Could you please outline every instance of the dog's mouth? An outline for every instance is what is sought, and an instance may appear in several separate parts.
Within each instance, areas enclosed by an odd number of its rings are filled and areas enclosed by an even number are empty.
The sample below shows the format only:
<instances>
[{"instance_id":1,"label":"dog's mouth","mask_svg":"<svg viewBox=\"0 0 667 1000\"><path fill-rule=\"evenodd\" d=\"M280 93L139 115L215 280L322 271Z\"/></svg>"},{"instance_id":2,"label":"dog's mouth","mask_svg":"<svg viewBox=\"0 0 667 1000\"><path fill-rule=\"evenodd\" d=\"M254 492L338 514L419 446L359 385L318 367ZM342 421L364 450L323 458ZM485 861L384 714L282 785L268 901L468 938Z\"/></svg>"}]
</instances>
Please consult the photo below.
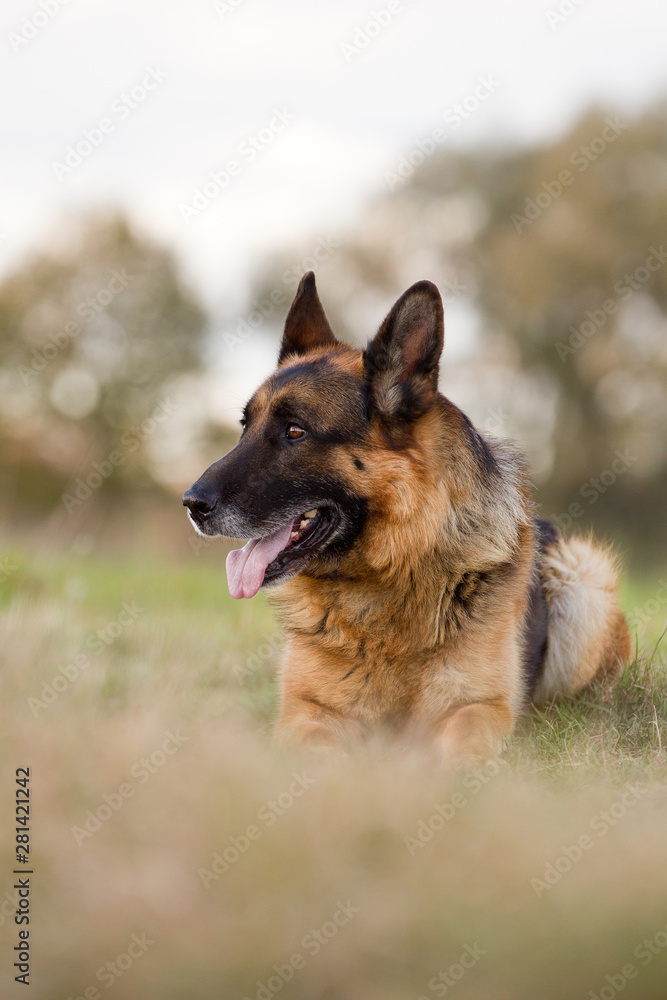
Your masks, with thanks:
<instances>
[{"instance_id":1,"label":"dog's mouth","mask_svg":"<svg viewBox=\"0 0 667 1000\"><path fill-rule=\"evenodd\" d=\"M333 507L318 507L300 514L275 531L265 537L250 539L242 549L233 550L228 556L226 566L229 590L232 598L252 598L264 584L275 583L302 570L309 561L324 547L338 527L339 516Z\"/></svg>"}]
</instances>

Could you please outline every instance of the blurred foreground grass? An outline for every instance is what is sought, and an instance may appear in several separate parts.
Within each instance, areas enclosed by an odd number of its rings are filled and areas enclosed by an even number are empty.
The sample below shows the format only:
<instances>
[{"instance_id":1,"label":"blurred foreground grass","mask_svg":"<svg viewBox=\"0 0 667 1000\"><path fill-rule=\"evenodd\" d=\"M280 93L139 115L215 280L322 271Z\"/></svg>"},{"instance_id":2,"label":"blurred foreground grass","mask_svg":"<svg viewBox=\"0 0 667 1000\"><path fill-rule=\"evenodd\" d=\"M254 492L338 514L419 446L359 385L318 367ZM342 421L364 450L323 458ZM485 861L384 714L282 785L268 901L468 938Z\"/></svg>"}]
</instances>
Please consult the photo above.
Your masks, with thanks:
<instances>
[{"instance_id":1,"label":"blurred foreground grass","mask_svg":"<svg viewBox=\"0 0 667 1000\"><path fill-rule=\"evenodd\" d=\"M276 754L269 742L280 634L265 598L235 603L228 597L221 551L220 561L159 562L149 555L114 559L9 552L0 586L0 640L2 652L2 866L0 870L0 996L24 995L11 967L18 931L13 922L14 770L31 766L34 861L31 931L33 998L109 997L121 1000L227 1000L281 996L302 1000L399 1000L449 996L490 1000L638 997L665 1000L667 976L667 728L667 677L660 647L653 653L667 610L656 598L658 580L625 587L625 608L644 610L639 655L611 696L596 692L526 717L507 749L508 773L447 774L411 754L378 743L356 758L339 762Z\"/></svg>"}]
</instances>

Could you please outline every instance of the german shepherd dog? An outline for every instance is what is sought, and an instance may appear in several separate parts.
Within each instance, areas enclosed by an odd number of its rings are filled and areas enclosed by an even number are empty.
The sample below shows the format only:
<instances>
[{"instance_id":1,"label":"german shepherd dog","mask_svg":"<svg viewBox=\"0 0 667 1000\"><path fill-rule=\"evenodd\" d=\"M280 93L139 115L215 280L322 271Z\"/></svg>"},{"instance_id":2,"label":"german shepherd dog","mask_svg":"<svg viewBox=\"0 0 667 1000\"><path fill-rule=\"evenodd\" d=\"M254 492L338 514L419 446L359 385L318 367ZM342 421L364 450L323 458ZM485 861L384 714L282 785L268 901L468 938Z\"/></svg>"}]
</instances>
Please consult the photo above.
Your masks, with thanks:
<instances>
[{"instance_id":1,"label":"german shepherd dog","mask_svg":"<svg viewBox=\"0 0 667 1000\"><path fill-rule=\"evenodd\" d=\"M612 554L589 539L563 537L553 525L534 516L529 482L522 457L511 445L482 437L461 410L438 392L438 371L444 336L442 300L434 283L420 280L399 298L363 352L342 343L334 336L317 293L314 274L304 274L287 317L276 372L260 386L245 407L239 444L209 467L182 498L193 524L202 535L251 539L227 557L227 577L232 597L248 598L269 587L282 613L286 631L277 735L282 742L345 750L385 723L403 739L426 741L445 758L464 765L496 758L521 711L531 704L580 691L595 680L614 681L630 651L630 637L616 597L617 568Z\"/></svg>"}]
</instances>

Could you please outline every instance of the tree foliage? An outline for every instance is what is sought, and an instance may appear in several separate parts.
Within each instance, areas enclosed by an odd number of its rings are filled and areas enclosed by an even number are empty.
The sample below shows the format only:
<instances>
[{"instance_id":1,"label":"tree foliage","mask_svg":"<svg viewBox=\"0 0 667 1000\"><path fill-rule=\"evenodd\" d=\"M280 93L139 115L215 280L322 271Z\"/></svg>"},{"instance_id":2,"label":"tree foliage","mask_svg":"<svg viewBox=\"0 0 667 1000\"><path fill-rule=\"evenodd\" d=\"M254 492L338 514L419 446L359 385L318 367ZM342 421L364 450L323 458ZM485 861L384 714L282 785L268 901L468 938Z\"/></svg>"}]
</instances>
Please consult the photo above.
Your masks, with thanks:
<instances>
[{"instance_id":1,"label":"tree foliage","mask_svg":"<svg viewBox=\"0 0 667 1000\"><path fill-rule=\"evenodd\" d=\"M31 504L39 491L46 498L116 450L123 456L114 466L114 478L146 477L146 449L152 418L169 408L168 385L170 378L199 368L205 313L181 281L172 254L134 231L122 216L112 215L73 224L69 230L55 234L56 251L34 254L0 286L0 432L4 476Z\"/></svg>"}]
</instances>

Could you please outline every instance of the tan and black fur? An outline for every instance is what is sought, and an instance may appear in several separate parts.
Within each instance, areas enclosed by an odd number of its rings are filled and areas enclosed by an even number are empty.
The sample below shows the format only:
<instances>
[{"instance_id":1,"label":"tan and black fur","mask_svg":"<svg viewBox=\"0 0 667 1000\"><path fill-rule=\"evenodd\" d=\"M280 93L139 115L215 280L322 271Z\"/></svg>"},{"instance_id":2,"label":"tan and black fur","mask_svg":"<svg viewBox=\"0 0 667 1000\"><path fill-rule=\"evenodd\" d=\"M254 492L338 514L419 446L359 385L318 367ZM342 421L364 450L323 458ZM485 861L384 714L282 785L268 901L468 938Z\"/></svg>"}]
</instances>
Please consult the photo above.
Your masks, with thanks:
<instances>
[{"instance_id":1,"label":"tan and black fur","mask_svg":"<svg viewBox=\"0 0 667 1000\"><path fill-rule=\"evenodd\" d=\"M346 749L380 727L437 748L445 758L468 762L497 756L519 715L530 703L581 690L596 679L614 680L629 652L629 635L617 602L615 559L592 540L563 537L553 526L534 517L529 482L522 457L508 444L483 438L455 405L438 393L438 366L443 344L442 302L434 284L419 281L399 299L364 352L340 343L331 331L310 273L303 278L287 319L276 373L259 388L246 407L244 432L236 449L209 468L183 498L196 527L204 533L260 539L309 508L318 509L313 545L281 552L264 577L284 620L286 633L277 734L285 742ZM304 434L296 441L286 436L295 425Z\"/></svg>"}]
</instances>

